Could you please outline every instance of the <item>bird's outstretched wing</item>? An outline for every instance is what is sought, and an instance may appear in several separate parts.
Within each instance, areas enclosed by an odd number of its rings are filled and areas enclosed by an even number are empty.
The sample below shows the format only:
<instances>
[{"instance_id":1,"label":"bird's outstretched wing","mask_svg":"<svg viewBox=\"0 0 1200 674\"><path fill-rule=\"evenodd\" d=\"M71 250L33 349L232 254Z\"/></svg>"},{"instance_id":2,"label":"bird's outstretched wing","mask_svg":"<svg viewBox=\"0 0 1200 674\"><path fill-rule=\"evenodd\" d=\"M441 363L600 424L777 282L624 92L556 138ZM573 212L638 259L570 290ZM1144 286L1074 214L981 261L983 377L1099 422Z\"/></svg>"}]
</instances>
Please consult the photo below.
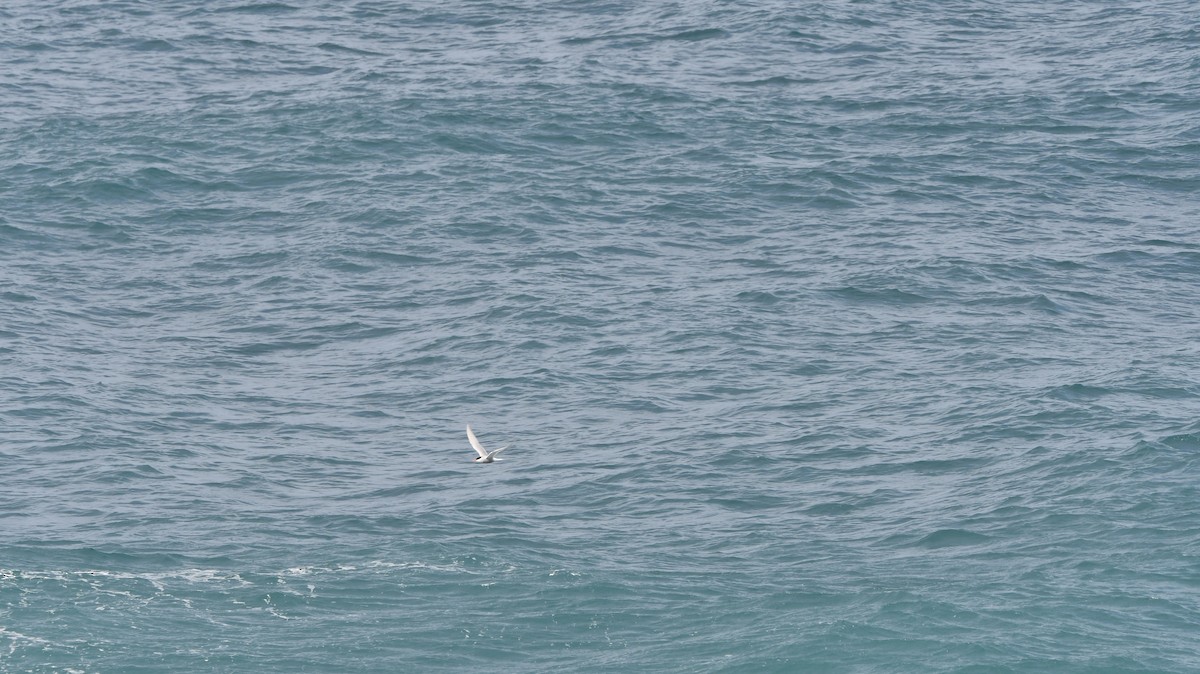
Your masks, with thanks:
<instances>
[{"instance_id":1,"label":"bird's outstretched wing","mask_svg":"<svg viewBox=\"0 0 1200 674\"><path fill-rule=\"evenodd\" d=\"M470 426L467 424L466 432L471 445L479 455L480 458L487 458L487 453L473 432Z\"/></svg>"}]
</instances>

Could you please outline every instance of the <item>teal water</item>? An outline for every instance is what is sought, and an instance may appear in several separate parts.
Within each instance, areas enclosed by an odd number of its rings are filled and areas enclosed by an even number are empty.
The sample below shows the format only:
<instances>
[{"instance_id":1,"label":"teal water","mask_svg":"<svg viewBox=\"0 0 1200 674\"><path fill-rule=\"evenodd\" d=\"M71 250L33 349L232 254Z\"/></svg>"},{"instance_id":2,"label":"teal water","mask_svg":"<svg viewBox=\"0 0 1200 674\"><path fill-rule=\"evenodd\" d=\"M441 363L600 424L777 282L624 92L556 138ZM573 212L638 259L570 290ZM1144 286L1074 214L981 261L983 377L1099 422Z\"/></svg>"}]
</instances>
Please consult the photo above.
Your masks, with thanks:
<instances>
[{"instance_id":1,"label":"teal water","mask_svg":"<svg viewBox=\"0 0 1200 674\"><path fill-rule=\"evenodd\" d=\"M1200 40L1192 3L1016 2L494 3L15 0L0 15L0 575L0 672L1198 672L1200 661ZM513 443L501 463L475 466L463 429L469 422L488 446Z\"/></svg>"}]
</instances>

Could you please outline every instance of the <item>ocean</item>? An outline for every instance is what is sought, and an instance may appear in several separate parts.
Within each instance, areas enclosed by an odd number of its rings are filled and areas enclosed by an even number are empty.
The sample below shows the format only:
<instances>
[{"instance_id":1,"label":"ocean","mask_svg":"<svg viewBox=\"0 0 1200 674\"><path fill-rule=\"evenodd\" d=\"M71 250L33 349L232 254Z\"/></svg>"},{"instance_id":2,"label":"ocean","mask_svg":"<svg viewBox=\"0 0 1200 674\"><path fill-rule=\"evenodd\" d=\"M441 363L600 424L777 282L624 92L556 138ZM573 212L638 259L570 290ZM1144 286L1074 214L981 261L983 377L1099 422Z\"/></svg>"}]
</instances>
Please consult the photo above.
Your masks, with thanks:
<instances>
[{"instance_id":1,"label":"ocean","mask_svg":"<svg viewBox=\"0 0 1200 674\"><path fill-rule=\"evenodd\" d=\"M1194 3L898 1L756 2L249 0L13 0L0 7L0 564L0 672L495 672L1178 673L1200 671L1200 39ZM474 464L467 423L490 449L511 442L498 463Z\"/></svg>"}]
</instances>

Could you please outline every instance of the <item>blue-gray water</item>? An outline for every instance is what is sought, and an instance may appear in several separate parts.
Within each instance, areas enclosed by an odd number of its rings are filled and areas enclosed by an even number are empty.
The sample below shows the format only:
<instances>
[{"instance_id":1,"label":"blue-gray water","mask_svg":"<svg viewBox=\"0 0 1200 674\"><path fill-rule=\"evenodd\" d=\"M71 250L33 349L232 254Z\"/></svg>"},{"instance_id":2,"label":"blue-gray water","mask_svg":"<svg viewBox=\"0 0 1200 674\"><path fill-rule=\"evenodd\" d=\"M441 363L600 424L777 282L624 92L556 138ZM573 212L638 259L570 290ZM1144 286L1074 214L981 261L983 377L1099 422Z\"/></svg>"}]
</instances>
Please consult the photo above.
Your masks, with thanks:
<instances>
[{"instance_id":1,"label":"blue-gray water","mask_svg":"<svg viewBox=\"0 0 1200 674\"><path fill-rule=\"evenodd\" d=\"M0 7L0 672L1198 672L1200 665L1200 39L1195 3L1039 2L527 2L17 0ZM463 428L469 421L489 446L512 442L503 463L474 466Z\"/></svg>"}]
</instances>

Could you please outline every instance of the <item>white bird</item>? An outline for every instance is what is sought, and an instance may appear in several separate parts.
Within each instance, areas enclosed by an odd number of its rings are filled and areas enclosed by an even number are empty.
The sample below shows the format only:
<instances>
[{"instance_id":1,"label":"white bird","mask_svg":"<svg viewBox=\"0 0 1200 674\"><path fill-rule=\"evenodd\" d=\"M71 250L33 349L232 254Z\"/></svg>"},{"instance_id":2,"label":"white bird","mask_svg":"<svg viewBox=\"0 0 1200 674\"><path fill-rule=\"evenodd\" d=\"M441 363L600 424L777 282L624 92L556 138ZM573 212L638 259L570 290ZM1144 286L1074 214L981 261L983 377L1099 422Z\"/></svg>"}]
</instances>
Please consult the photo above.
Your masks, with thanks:
<instances>
[{"instance_id":1,"label":"white bird","mask_svg":"<svg viewBox=\"0 0 1200 674\"><path fill-rule=\"evenodd\" d=\"M509 445L488 452L479 441L468 424L466 430L468 439L471 445L480 456L472 461L478 463L489 463L502 460L495 456L509 447Z\"/></svg>"}]
</instances>

